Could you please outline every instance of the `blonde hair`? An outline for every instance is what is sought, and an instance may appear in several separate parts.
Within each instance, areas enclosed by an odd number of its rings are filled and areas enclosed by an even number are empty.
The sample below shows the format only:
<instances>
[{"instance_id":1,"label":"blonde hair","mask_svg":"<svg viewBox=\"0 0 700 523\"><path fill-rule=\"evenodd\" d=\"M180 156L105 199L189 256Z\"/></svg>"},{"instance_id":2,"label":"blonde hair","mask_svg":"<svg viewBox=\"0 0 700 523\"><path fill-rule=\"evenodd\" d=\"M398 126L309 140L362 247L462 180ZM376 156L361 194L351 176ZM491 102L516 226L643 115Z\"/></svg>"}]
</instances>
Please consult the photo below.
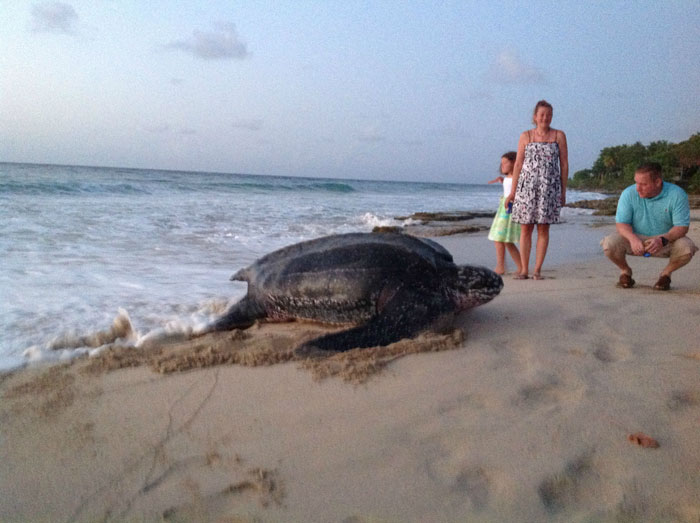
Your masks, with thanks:
<instances>
[{"instance_id":1,"label":"blonde hair","mask_svg":"<svg viewBox=\"0 0 700 523\"><path fill-rule=\"evenodd\" d=\"M553 112L553 108L551 104L545 100L539 100L534 108L532 120L534 124L535 123L535 117L539 108L543 107L548 108Z\"/></svg>"}]
</instances>

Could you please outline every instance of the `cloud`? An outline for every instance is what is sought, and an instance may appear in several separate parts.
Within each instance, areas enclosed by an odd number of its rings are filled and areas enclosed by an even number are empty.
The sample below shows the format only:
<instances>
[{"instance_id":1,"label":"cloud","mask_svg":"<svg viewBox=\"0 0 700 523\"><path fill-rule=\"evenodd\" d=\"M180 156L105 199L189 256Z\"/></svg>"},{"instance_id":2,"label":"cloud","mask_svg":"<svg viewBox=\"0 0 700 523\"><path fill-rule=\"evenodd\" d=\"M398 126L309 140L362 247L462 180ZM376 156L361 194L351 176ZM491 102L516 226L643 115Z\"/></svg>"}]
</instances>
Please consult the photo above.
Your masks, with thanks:
<instances>
[{"instance_id":1,"label":"cloud","mask_svg":"<svg viewBox=\"0 0 700 523\"><path fill-rule=\"evenodd\" d=\"M234 129L238 129L250 131L260 131L263 127L264 121L261 119L252 119L250 120L238 120L233 122L232 126Z\"/></svg>"},{"instance_id":2,"label":"cloud","mask_svg":"<svg viewBox=\"0 0 700 523\"><path fill-rule=\"evenodd\" d=\"M377 125L368 125L357 134L356 139L361 142L370 144L374 143L378 143L385 142L387 139L386 135L380 131Z\"/></svg>"},{"instance_id":3,"label":"cloud","mask_svg":"<svg viewBox=\"0 0 700 523\"><path fill-rule=\"evenodd\" d=\"M246 45L239 40L237 32L233 24L220 24L214 31L208 32L204 32L195 30L191 38L183 40L176 40L167 44L167 48L184 51L192 54L196 57L208 60L219 59L244 59L248 57L249 53Z\"/></svg>"},{"instance_id":4,"label":"cloud","mask_svg":"<svg viewBox=\"0 0 700 523\"><path fill-rule=\"evenodd\" d=\"M145 124L142 126L145 131L156 134L162 134L171 132L172 126L166 122L161 124Z\"/></svg>"},{"instance_id":5,"label":"cloud","mask_svg":"<svg viewBox=\"0 0 700 523\"><path fill-rule=\"evenodd\" d=\"M489 72L489 76L493 79L501 83L540 83L544 81L544 76L538 68L528 64L521 59L516 52L509 50L503 50L497 56L495 60L491 65Z\"/></svg>"},{"instance_id":6,"label":"cloud","mask_svg":"<svg viewBox=\"0 0 700 523\"><path fill-rule=\"evenodd\" d=\"M74 8L70 5L59 2L51 2L53 3L33 4L31 12L32 16L31 29L34 32L48 32L70 34L75 33L74 24L78 21L78 16Z\"/></svg>"},{"instance_id":7,"label":"cloud","mask_svg":"<svg viewBox=\"0 0 700 523\"><path fill-rule=\"evenodd\" d=\"M481 90L477 89L478 90L473 90L468 93L467 96L469 100L478 101L485 101L492 100L494 97L493 93L489 92L485 90Z\"/></svg>"},{"instance_id":8,"label":"cloud","mask_svg":"<svg viewBox=\"0 0 700 523\"><path fill-rule=\"evenodd\" d=\"M462 139L466 137L470 136L469 131L464 122L460 120L456 120L452 121L443 121L440 127L435 130L442 136L453 138L458 138Z\"/></svg>"},{"instance_id":9,"label":"cloud","mask_svg":"<svg viewBox=\"0 0 700 523\"><path fill-rule=\"evenodd\" d=\"M623 99L627 99L627 94L621 91L609 90L604 89L600 91L599 96L604 99L616 99L620 100Z\"/></svg>"}]
</instances>

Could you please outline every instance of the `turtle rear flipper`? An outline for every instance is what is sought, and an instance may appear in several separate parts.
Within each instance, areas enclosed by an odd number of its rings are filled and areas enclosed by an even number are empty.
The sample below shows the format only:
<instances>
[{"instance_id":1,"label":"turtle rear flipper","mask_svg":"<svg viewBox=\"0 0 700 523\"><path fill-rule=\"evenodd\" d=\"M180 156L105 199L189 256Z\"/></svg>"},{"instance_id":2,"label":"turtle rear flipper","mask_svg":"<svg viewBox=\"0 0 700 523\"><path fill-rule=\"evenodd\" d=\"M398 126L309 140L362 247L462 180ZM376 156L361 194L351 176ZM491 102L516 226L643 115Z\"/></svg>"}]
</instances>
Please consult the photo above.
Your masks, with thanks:
<instances>
[{"instance_id":1,"label":"turtle rear flipper","mask_svg":"<svg viewBox=\"0 0 700 523\"><path fill-rule=\"evenodd\" d=\"M449 303L435 303L435 296L420 295L414 292L398 292L382 311L364 324L342 331L322 336L311 340L303 344L294 351L298 355L312 354L319 350L337 352L342 352L356 348L362 348L388 345L405 338L409 338L428 328L432 324L441 316L450 311Z\"/></svg>"},{"instance_id":2,"label":"turtle rear flipper","mask_svg":"<svg viewBox=\"0 0 700 523\"><path fill-rule=\"evenodd\" d=\"M257 300L248 296L246 296L230 307L226 313L205 328L204 333L236 329L244 329L253 325L256 320L266 317L265 309L261 306Z\"/></svg>"}]
</instances>

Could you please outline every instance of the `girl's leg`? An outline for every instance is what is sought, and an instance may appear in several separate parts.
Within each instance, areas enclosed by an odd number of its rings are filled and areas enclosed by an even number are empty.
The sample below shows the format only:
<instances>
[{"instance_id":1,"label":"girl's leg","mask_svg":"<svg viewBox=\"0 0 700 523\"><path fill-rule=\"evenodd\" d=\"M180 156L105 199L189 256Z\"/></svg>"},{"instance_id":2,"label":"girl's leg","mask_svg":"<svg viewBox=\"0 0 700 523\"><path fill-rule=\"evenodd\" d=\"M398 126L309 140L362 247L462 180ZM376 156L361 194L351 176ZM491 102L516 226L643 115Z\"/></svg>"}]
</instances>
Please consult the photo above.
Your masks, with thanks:
<instances>
[{"instance_id":1,"label":"girl's leg","mask_svg":"<svg viewBox=\"0 0 700 523\"><path fill-rule=\"evenodd\" d=\"M505 244L502 242L496 241L495 244L497 256L497 264L494 270L497 274L502 275L505 273Z\"/></svg>"},{"instance_id":2,"label":"girl's leg","mask_svg":"<svg viewBox=\"0 0 700 523\"><path fill-rule=\"evenodd\" d=\"M521 263L520 253L518 249L514 243L505 243L506 247L516 265L516 272L520 274L522 266Z\"/></svg>"},{"instance_id":3,"label":"girl's leg","mask_svg":"<svg viewBox=\"0 0 700 523\"><path fill-rule=\"evenodd\" d=\"M529 271L529 262L534 224L521 224L520 249L521 266L519 275L523 276L527 276Z\"/></svg>"},{"instance_id":4,"label":"girl's leg","mask_svg":"<svg viewBox=\"0 0 700 523\"><path fill-rule=\"evenodd\" d=\"M541 270L547 251L549 240L549 232L550 224L537 224L536 258L534 272L534 277L537 278L541 277Z\"/></svg>"}]
</instances>

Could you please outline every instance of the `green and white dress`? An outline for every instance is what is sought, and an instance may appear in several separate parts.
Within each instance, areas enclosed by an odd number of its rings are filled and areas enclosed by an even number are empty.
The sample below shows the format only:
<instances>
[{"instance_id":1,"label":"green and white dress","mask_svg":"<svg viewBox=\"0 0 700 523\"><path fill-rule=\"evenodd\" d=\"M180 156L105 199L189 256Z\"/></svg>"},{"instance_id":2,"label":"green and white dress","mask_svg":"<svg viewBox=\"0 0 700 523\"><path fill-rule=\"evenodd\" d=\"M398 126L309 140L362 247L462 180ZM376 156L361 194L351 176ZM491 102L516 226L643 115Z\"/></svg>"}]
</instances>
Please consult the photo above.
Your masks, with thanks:
<instances>
[{"instance_id":1,"label":"green and white dress","mask_svg":"<svg viewBox=\"0 0 700 523\"><path fill-rule=\"evenodd\" d=\"M510 193L512 186L512 178L504 177L503 182L503 195L500 199L498 209L494 217L493 222L488 237L489 240L498 242L511 243L518 243L520 236L520 224L512 221L512 214L507 213L503 205L504 199Z\"/></svg>"}]
</instances>

